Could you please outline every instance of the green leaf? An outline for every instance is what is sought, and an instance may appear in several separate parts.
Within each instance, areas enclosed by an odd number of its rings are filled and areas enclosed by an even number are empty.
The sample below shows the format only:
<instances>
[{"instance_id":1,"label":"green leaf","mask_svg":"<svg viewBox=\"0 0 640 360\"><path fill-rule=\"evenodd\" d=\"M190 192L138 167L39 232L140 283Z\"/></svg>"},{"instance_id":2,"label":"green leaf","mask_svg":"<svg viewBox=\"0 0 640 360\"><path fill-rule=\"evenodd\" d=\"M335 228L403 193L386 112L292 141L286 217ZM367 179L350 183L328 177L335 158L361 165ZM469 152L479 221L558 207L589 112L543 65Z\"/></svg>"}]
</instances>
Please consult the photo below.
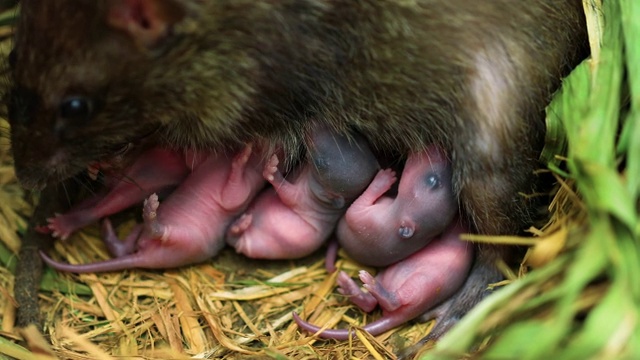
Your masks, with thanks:
<instances>
[{"instance_id":1,"label":"green leaf","mask_svg":"<svg viewBox=\"0 0 640 360\"><path fill-rule=\"evenodd\" d=\"M92 295L91 289L86 285L68 280L68 278L63 278L56 272L46 267L43 273L43 277L40 285L40 289L44 291L57 291L68 294L87 295L87 296Z\"/></svg>"},{"instance_id":2,"label":"green leaf","mask_svg":"<svg viewBox=\"0 0 640 360\"><path fill-rule=\"evenodd\" d=\"M508 328L490 348L483 356L488 359L539 359L546 358L553 354L558 340L564 338L567 328L551 322L528 321L526 322L518 323Z\"/></svg>"},{"instance_id":3,"label":"green leaf","mask_svg":"<svg viewBox=\"0 0 640 360\"><path fill-rule=\"evenodd\" d=\"M17 255L7 248L4 244L5 243L0 242L0 261L9 271L13 273L15 269L15 267L17 263Z\"/></svg>"},{"instance_id":4,"label":"green leaf","mask_svg":"<svg viewBox=\"0 0 640 360\"><path fill-rule=\"evenodd\" d=\"M638 215L636 211L635 201L630 195L620 175L616 169L594 162L588 163L583 163L576 161L572 166L582 174L582 180L579 185L582 192L591 212L606 212L614 215L631 229L635 227L638 222Z\"/></svg>"},{"instance_id":5,"label":"green leaf","mask_svg":"<svg viewBox=\"0 0 640 360\"><path fill-rule=\"evenodd\" d=\"M3 354L15 359L23 360L33 359L34 357L33 353L32 353L23 347L12 342L1 336L0 337L0 354Z\"/></svg>"},{"instance_id":6,"label":"green leaf","mask_svg":"<svg viewBox=\"0 0 640 360\"><path fill-rule=\"evenodd\" d=\"M626 170L627 189L631 197L631 201L637 203L640 192L640 104L634 108L627 118L625 129L628 129L630 140L628 144ZM636 236L640 235L636 231Z\"/></svg>"},{"instance_id":7,"label":"green leaf","mask_svg":"<svg viewBox=\"0 0 640 360\"><path fill-rule=\"evenodd\" d=\"M459 323L437 342L436 347L431 351L423 355L422 360L433 360L458 359L469 350L480 335L478 331L489 316L499 309L504 308L509 302L512 297L521 292L528 287L547 280L561 272L566 265L567 257L561 257L542 268L531 273L527 277L520 279L505 287L497 290L487 298L480 303L461 319Z\"/></svg>"},{"instance_id":8,"label":"green leaf","mask_svg":"<svg viewBox=\"0 0 640 360\"><path fill-rule=\"evenodd\" d=\"M638 325L638 310L629 299L622 284L618 282L613 285L598 305L591 310L580 332L576 334L570 344L563 351L558 353L557 357L563 359L574 359L578 360L590 358L619 358L618 349L610 343L625 343L631 338L633 331Z\"/></svg>"},{"instance_id":9,"label":"green leaf","mask_svg":"<svg viewBox=\"0 0 640 360\"><path fill-rule=\"evenodd\" d=\"M619 0L621 11L621 15L622 25L625 43L625 51L628 80L631 94L631 100L632 108L638 111L640 106L640 45L638 42L640 38L640 22L637 20L640 19L640 3L636 0Z\"/></svg>"},{"instance_id":10,"label":"green leaf","mask_svg":"<svg viewBox=\"0 0 640 360\"><path fill-rule=\"evenodd\" d=\"M640 2L636 0L620 0L622 24L625 43L625 51L628 83L631 96L631 111L626 120L625 130L628 128L629 137L627 157L627 166L626 171L629 191L633 198L637 203L640 190L640 45L639 41L640 37ZM640 236L639 231L640 227L636 227L636 236Z\"/></svg>"},{"instance_id":11,"label":"green leaf","mask_svg":"<svg viewBox=\"0 0 640 360\"><path fill-rule=\"evenodd\" d=\"M554 96L546 111L547 114L546 119L547 125L545 145L540 157L541 161L548 164L551 167L557 167L560 162L555 155L565 155L567 146L567 134L564 119L574 112L577 104L587 104L590 93L591 75L590 60L585 60L574 69L563 81L562 86Z\"/></svg>"}]
</instances>

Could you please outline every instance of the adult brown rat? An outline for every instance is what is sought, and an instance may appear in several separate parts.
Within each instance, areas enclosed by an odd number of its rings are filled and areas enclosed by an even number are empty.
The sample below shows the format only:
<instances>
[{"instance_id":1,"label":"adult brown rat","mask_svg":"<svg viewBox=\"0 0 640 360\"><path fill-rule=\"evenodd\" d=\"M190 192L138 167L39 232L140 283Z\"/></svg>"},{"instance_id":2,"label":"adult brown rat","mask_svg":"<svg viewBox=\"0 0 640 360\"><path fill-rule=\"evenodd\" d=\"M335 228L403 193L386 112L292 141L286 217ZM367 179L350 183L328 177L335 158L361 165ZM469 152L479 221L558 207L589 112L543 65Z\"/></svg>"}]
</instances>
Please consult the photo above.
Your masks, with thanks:
<instances>
[{"instance_id":1,"label":"adult brown rat","mask_svg":"<svg viewBox=\"0 0 640 360\"><path fill-rule=\"evenodd\" d=\"M23 0L13 56L13 87L9 99L13 150L18 176L25 186L39 188L80 172L89 162L107 157L127 144L152 135L159 141L181 147L221 148L262 137L285 145L285 152L294 160L309 119L329 124L337 131L352 129L364 135L379 153L404 154L435 144L444 148L452 162L454 190L471 227L484 234L517 233L530 219L530 205L519 193L531 193L535 188L532 174L542 142L544 105L565 71L579 59L585 40L580 0L413 0L280 0L265 2L250 0ZM501 256L499 248L481 247L470 279L453 301L448 319L456 319L482 296L470 290L500 278L492 263Z\"/></svg>"}]
</instances>

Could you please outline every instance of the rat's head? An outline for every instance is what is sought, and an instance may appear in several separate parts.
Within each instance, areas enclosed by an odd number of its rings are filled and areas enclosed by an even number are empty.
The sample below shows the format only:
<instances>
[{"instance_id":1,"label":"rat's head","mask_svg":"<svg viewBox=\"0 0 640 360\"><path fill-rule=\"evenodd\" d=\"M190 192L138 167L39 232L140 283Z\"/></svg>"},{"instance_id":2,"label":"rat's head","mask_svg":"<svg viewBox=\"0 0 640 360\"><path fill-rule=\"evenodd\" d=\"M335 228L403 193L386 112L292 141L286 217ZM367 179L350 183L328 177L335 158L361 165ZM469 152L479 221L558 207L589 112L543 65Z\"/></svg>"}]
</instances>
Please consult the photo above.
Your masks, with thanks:
<instances>
[{"instance_id":1,"label":"rat's head","mask_svg":"<svg viewBox=\"0 0 640 360\"><path fill-rule=\"evenodd\" d=\"M315 180L323 191L342 199L349 203L359 196L372 180L379 167L377 160L365 138L358 134L345 131L335 131L321 124L312 124L305 134L307 144L308 158L314 168L312 173Z\"/></svg>"},{"instance_id":2,"label":"rat's head","mask_svg":"<svg viewBox=\"0 0 640 360\"><path fill-rule=\"evenodd\" d=\"M446 204L453 204L455 199L452 189L452 170L449 162L444 152L438 146L430 145L424 150L419 152L411 153L403 169L398 189L398 196L412 203L419 207L429 207L443 206Z\"/></svg>"},{"instance_id":3,"label":"rat's head","mask_svg":"<svg viewBox=\"0 0 640 360\"><path fill-rule=\"evenodd\" d=\"M252 68L253 63L233 54L245 47L234 36L249 36L243 31L216 32L214 38L205 26L239 28L241 22L226 22L208 18L209 7L220 7L226 1L176 0L63 0L47 1L23 0L21 13L16 30L15 46L10 59L12 70L12 86L7 100L10 113L11 139L17 175L25 187L36 188L60 181L81 171L90 163L109 159L129 145L157 133L157 139L180 146L208 145L238 136L238 128L228 124L239 118L243 108L237 103L251 92L252 86L234 83L234 79L246 79L233 69Z\"/></svg>"},{"instance_id":4,"label":"rat's head","mask_svg":"<svg viewBox=\"0 0 640 360\"><path fill-rule=\"evenodd\" d=\"M7 98L11 128L11 140L17 175L25 187L41 188L48 183L60 181L85 169L90 162L108 159L121 153L132 143L155 131L152 122L146 120L134 96L122 90L137 80L132 70L142 59L131 41L126 41L126 34L110 29L104 18L106 2L100 1L72 1L68 0L46 1L23 0L21 15L17 26L14 47L9 60L12 71L12 85Z\"/></svg>"}]
</instances>

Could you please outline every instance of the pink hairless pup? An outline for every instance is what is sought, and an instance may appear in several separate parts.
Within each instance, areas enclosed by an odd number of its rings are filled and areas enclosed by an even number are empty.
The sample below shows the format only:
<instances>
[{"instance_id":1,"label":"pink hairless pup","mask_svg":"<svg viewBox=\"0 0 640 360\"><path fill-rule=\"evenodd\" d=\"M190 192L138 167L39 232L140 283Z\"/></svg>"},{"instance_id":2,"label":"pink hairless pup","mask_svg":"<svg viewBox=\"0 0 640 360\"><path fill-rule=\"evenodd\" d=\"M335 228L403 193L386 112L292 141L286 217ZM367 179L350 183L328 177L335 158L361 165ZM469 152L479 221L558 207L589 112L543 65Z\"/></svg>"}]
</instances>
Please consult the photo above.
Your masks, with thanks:
<instances>
[{"instance_id":1,"label":"pink hairless pup","mask_svg":"<svg viewBox=\"0 0 640 360\"><path fill-rule=\"evenodd\" d=\"M303 257L318 249L333 231L337 222L348 206L368 185L378 168L377 161L363 138L355 134L348 136L335 133L324 127L315 127L307 132L308 159L288 181L278 169L278 157L274 154L264 168L264 176L273 186L260 194L248 211L231 226L227 234L227 242L240 253L252 258L277 259L290 259Z\"/></svg>"},{"instance_id":2,"label":"pink hairless pup","mask_svg":"<svg viewBox=\"0 0 640 360\"><path fill-rule=\"evenodd\" d=\"M187 153L186 164L193 164L193 170L174 192L160 204L156 195L152 195L145 201L143 213L144 223L136 227L123 243L117 239L108 220L103 223L105 242L109 244L116 243L121 245L113 247L127 249L123 253L134 251L103 262L80 265L72 265L55 262L43 254L44 260L51 266L59 270L79 273L111 271L134 268L171 268L201 262L217 254L224 245L224 233L231 221L245 210L251 200L264 185L264 179L257 169L262 167L260 155L252 155L252 147L248 146L231 159L225 154Z\"/></svg>"},{"instance_id":3,"label":"pink hairless pup","mask_svg":"<svg viewBox=\"0 0 640 360\"><path fill-rule=\"evenodd\" d=\"M385 195L396 181L395 173L389 169L379 171L364 193L354 201L338 224L336 233L340 245L350 257L364 265L375 266L386 266L405 258L422 248L449 226L458 210L457 200L452 190L451 167L444 153L437 146L430 146L424 151L410 154L401 175L396 197Z\"/></svg>"},{"instance_id":4,"label":"pink hairless pup","mask_svg":"<svg viewBox=\"0 0 640 360\"><path fill-rule=\"evenodd\" d=\"M473 258L473 245L459 240L460 233L467 231L466 227L456 221L441 235L436 237L427 245L405 259L391 265L380 272L375 278L365 271L360 271L360 279L363 283L364 291L345 273L341 272L338 277L339 292L349 297L352 302L366 312L372 311L377 305L381 308L383 314L381 318L364 326L364 330L375 336L392 329L421 315L447 299L455 293L466 280ZM313 333L317 333L319 337L341 340L347 340L351 332L347 329L328 329L320 332L321 327L305 322L294 312L294 319L301 329Z\"/></svg>"}]
</instances>

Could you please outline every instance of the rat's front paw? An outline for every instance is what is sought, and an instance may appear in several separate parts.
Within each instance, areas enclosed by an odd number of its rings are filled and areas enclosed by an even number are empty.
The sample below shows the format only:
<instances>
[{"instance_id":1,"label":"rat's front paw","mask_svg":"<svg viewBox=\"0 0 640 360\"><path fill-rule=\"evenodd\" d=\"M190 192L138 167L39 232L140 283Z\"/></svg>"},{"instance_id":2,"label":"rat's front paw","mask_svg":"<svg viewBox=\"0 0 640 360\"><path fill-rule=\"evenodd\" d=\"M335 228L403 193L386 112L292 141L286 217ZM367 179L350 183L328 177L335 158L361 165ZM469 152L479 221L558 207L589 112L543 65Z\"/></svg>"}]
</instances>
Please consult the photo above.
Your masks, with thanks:
<instances>
[{"instance_id":1,"label":"rat's front paw","mask_svg":"<svg viewBox=\"0 0 640 360\"><path fill-rule=\"evenodd\" d=\"M381 169L376 175L369 186L376 189L385 190L382 192L385 192L390 189L390 188L397 180L396 173L391 169Z\"/></svg>"},{"instance_id":2,"label":"rat's front paw","mask_svg":"<svg viewBox=\"0 0 640 360\"><path fill-rule=\"evenodd\" d=\"M235 156L232 162L232 167L241 168L245 166L249 160L250 157L253 151L253 145L249 142L242 150L242 151Z\"/></svg>"},{"instance_id":3,"label":"rat's front paw","mask_svg":"<svg viewBox=\"0 0 640 360\"><path fill-rule=\"evenodd\" d=\"M275 180L275 174L279 171L278 168L279 160L276 154L273 154L270 158L265 165L263 172L263 176L267 181L271 182Z\"/></svg>"},{"instance_id":4,"label":"rat's front paw","mask_svg":"<svg viewBox=\"0 0 640 360\"><path fill-rule=\"evenodd\" d=\"M48 228L51 236L58 238L62 240L66 240L72 233L78 230L82 226L78 226L79 221L76 216L72 216L61 214L55 214L55 216L47 219L47 223L46 228Z\"/></svg>"}]
</instances>

